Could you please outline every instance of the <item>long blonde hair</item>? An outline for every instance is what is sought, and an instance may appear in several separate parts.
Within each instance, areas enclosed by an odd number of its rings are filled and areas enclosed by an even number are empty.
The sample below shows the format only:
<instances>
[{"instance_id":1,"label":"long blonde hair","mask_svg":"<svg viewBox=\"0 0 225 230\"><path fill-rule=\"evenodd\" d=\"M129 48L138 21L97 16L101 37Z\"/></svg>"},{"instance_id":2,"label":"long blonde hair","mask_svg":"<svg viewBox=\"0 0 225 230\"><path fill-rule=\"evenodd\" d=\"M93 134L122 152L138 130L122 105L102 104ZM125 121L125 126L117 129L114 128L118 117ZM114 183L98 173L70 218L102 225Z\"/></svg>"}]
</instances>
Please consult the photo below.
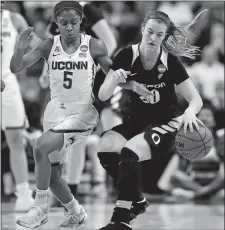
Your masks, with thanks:
<instances>
[{"instance_id":1,"label":"long blonde hair","mask_svg":"<svg viewBox=\"0 0 225 230\"><path fill-rule=\"evenodd\" d=\"M189 29L197 20L202 13L206 11L207 10L203 10L195 17L193 21L183 28L184 27L179 27L174 24L170 19L166 13L159 11L148 12L142 24L143 29L144 28L146 23L149 19L154 19L167 25L167 33L165 38L162 44L164 49L175 56L182 56L187 57L191 59L195 59L195 56L200 54L201 50L197 46L191 45L191 41L190 36L192 35L189 31Z\"/></svg>"}]
</instances>

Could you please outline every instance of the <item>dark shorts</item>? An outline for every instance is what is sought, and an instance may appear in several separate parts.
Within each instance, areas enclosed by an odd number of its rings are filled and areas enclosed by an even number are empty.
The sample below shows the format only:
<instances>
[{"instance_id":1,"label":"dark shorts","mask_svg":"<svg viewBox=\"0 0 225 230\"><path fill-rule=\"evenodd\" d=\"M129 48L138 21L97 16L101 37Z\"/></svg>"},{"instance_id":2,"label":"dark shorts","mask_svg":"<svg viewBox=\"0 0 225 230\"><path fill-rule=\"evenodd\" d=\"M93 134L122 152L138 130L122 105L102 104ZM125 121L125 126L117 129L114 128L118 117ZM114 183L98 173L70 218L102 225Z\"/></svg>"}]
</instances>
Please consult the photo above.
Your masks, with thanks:
<instances>
[{"instance_id":1,"label":"dark shorts","mask_svg":"<svg viewBox=\"0 0 225 230\"><path fill-rule=\"evenodd\" d=\"M172 119L163 123L159 124L150 124L146 122L135 119L129 119L122 124L114 127L112 130L122 135L125 139L129 140L139 134L144 133L144 138L150 146L152 154L152 158L161 157L166 155L172 151L175 147L175 138L177 133L177 129L176 128L179 123L176 121ZM180 113L173 117L176 117L182 115L182 113Z\"/></svg>"}]
</instances>

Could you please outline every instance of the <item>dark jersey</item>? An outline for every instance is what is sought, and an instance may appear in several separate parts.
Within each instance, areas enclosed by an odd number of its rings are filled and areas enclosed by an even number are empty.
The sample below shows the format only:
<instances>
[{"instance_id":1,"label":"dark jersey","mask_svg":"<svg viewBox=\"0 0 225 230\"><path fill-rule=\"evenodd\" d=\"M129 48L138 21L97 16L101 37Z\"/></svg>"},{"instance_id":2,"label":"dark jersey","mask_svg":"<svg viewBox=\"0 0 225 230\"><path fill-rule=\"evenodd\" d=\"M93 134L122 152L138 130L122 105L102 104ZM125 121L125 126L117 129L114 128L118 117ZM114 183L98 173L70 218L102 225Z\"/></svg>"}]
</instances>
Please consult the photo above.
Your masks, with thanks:
<instances>
[{"instance_id":1,"label":"dark jersey","mask_svg":"<svg viewBox=\"0 0 225 230\"><path fill-rule=\"evenodd\" d=\"M139 83L144 85L147 89L151 91L153 95L147 100L136 93L130 91L130 101L131 117L136 118L140 120L145 120L150 122L148 123L163 123L169 120L173 117L176 116L175 113L180 112L180 107L175 91L175 85L178 85L184 81L189 78L187 72L177 58L162 49L156 64L151 70L145 70L141 62L139 54L139 44L137 44L132 46L122 49L116 57L113 64L112 69L116 70L117 69L121 68L127 71L131 71L131 73L127 80L133 80Z\"/></svg>"},{"instance_id":2,"label":"dark jersey","mask_svg":"<svg viewBox=\"0 0 225 230\"><path fill-rule=\"evenodd\" d=\"M86 4L83 7L84 14L87 20L86 24L87 24L86 28L85 29L85 33L92 36L93 37L97 37L93 31L91 30L92 26L100 20L104 18L101 10L99 9L94 5L90 3ZM49 32L53 35L58 35L59 33L58 27L56 23L54 22L52 22L49 28ZM82 25L81 23L81 27L82 29Z\"/></svg>"}]
</instances>

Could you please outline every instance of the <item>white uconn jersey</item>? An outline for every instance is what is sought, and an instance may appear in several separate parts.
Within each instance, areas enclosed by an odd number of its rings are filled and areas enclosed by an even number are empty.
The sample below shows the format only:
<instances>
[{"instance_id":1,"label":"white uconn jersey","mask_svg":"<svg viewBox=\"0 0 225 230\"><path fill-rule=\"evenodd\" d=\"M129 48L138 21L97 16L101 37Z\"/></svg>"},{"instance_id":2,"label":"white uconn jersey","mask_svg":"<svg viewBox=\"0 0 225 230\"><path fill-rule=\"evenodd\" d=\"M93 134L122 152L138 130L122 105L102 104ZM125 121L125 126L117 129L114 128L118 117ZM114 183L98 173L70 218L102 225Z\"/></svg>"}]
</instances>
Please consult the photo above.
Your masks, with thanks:
<instances>
[{"instance_id":1,"label":"white uconn jersey","mask_svg":"<svg viewBox=\"0 0 225 230\"><path fill-rule=\"evenodd\" d=\"M81 44L78 48L76 52L72 54L68 54L63 50L60 39L60 35L54 36L54 42L47 62L48 64L48 68L50 81L51 99L55 101L62 102L72 102L76 104L81 104L88 105L92 104L94 97L92 91L96 70L96 66L92 58L89 50L89 46L90 36L81 34Z\"/></svg>"},{"instance_id":2,"label":"white uconn jersey","mask_svg":"<svg viewBox=\"0 0 225 230\"><path fill-rule=\"evenodd\" d=\"M10 74L11 74L10 68L10 64L11 58L13 55L18 33L12 22L11 18L10 11L6 10L3 10L2 13L2 17L1 36L1 45L2 65L2 76L3 80Z\"/></svg>"}]
</instances>

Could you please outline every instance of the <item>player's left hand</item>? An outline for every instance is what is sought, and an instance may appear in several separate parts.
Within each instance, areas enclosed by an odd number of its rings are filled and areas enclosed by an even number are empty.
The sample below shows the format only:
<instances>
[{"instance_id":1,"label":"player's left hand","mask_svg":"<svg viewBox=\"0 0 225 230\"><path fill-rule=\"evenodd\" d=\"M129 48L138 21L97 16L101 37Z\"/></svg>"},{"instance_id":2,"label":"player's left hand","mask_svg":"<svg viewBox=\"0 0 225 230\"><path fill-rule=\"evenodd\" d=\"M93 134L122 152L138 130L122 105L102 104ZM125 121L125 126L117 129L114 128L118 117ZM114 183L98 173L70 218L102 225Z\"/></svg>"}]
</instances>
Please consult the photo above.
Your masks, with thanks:
<instances>
[{"instance_id":1,"label":"player's left hand","mask_svg":"<svg viewBox=\"0 0 225 230\"><path fill-rule=\"evenodd\" d=\"M3 92L5 88L5 84L3 80L1 80L1 92Z\"/></svg>"},{"instance_id":2,"label":"player's left hand","mask_svg":"<svg viewBox=\"0 0 225 230\"><path fill-rule=\"evenodd\" d=\"M189 111L185 111L182 117L181 125L181 127L183 123L184 127L184 133L186 133L188 129L189 128L192 133L193 131L193 125L195 126L198 131L199 129L199 125L204 126L204 125L201 120L200 120L196 117L195 113Z\"/></svg>"}]
</instances>

